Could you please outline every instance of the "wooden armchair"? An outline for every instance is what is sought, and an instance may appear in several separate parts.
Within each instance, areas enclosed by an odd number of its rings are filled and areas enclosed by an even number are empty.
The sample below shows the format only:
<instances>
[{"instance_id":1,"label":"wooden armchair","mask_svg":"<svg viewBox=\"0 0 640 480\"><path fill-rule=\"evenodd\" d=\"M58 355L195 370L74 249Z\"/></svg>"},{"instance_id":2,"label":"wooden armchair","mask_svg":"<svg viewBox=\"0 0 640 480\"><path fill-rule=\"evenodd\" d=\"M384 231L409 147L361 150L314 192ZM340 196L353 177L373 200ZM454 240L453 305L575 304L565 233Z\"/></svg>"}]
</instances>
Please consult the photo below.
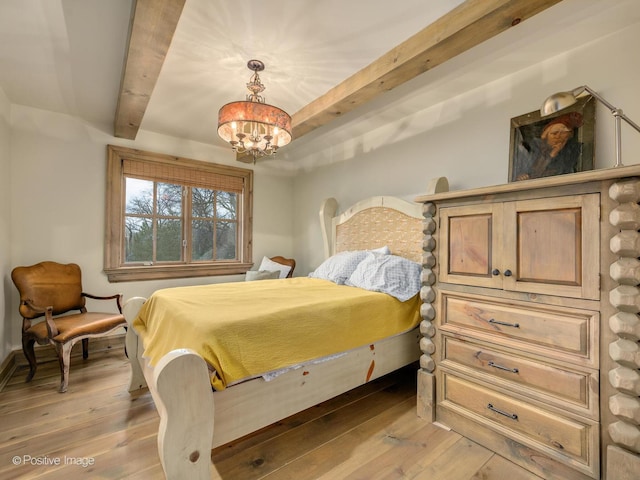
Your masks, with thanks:
<instances>
[{"instance_id":1,"label":"wooden armchair","mask_svg":"<svg viewBox=\"0 0 640 480\"><path fill-rule=\"evenodd\" d=\"M46 261L30 266L14 267L10 277L20 293L20 303L19 310L23 319L22 332L22 341L23 351L31 368L26 378L27 382L33 379L37 366L34 348L34 343L51 344L57 352L61 373L60 393L67 392L71 349L75 343L82 339L83 358L88 358L88 338L105 335L126 324L125 318L121 313L121 294L104 297L92 295L82 291L80 266L73 264L62 264ZM87 312L85 305L86 298L101 300L115 300L119 313L109 313ZM43 321L32 323L33 319L44 317ZM78 309L79 313L67 313Z\"/></svg>"},{"instance_id":2,"label":"wooden armchair","mask_svg":"<svg viewBox=\"0 0 640 480\"><path fill-rule=\"evenodd\" d=\"M289 272L286 277L287 278L292 278L294 269L295 269L296 264L296 260L287 258L280 256L273 256L275 257L270 257L270 260L283 265L290 266L291 268Z\"/></svg>"}]
</instances>

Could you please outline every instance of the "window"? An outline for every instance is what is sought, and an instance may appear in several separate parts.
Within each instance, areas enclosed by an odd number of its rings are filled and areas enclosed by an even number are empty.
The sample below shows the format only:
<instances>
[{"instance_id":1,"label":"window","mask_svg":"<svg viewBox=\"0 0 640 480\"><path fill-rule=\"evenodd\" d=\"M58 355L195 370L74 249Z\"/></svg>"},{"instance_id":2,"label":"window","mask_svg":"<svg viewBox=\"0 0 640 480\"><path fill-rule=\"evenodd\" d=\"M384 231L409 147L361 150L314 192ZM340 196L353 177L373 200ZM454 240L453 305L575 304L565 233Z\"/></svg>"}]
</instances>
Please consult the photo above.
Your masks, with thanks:
<instances>
[{"instance_id":1,"label":"window","mask_svg":"<svg viewBox=\"0 0 640 480\"><path fill-rule=\"evenodd\" d=\"M245 273L252 265L251 234L253 170L244 169L108 145L108 155L105 269L110 282L137 280L237 274Z\"/></svg>"}]
</instances>

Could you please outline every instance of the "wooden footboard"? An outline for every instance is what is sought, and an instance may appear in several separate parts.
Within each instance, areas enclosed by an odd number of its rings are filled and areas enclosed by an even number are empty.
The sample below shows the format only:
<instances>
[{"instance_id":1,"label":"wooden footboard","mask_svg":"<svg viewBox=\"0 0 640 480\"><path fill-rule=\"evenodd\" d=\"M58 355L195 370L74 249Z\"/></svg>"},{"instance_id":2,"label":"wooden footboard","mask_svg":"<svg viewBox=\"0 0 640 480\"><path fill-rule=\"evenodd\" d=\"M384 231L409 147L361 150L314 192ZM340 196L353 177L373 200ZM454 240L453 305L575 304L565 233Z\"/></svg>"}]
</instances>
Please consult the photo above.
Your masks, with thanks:
<instances>
[{"instance_id":1,"label":"wooden footboard","mask_svg":"<svg viewBox=\"0 0 640 480\"><path fill-rule=\"evenodd\" d=\"M210 479L210 454L214 423L214 413L213 396L206 363L203 358L192 350L182 349L171 351L153 368L142 355L143 348L132 324L145 299L141 297L134 297L124 305L123 312L128 324L126 346L132 372L129 392L148 386L160 416L160 424L158 434L158 451L161 463L167 479Z\"/></svg>"},{"instance_id":2,"label":"wooden footboard","mask_svg":"<svg viewBox=\"0 0 640 480\"><path fill-rule=\"evenodd\" d=\"M218 392L212 392L206 364L200 356L189 350L175 350L166 355L155 367L151 367L142 355L142 346L131 324L145 299L137 297L126 302L123 311L129 325L126 343L132 371L130 392L148 386L161 418L158 440L158 452L167 479L210 479L210 450L347 391L418 360L421 353L419 346L420 335L418 329L359 348L333 359L289 371L268 382L260 378L238 384Z\"/></svg>"}]
</instances>

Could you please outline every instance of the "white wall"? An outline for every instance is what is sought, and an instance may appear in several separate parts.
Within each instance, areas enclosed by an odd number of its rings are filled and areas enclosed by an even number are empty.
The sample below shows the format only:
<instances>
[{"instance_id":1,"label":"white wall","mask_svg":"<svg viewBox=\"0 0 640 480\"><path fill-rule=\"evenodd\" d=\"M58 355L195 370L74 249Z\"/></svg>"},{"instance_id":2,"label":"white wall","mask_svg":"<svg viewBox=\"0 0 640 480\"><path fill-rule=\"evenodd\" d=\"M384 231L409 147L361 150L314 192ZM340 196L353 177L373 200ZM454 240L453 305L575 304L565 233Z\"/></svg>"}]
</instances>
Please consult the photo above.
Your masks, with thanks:
<instances>
[{"instance_id":1,"label":"white wall","mask_svg":"<svg viewBox=\"0 0 640 480\"><path fill-rule=\"evenodd\" d=\"M14 266L32 264L44 260L78 263L82 269L84 290L99 295L120 292L127 298L138 295L147 296L156 289L172 286L243 280L245 276L207 277L166 281L127 282L110 284L102 271L105 215L106 163L106 144L113 144L200 160L247 166L236 162L230 150L217 148L202 144L140 131L135 142L114 138L108 132L108 126L101 129L73 117L13 104L11 128L11 163L0 153L0 162L11 168L11 217L10 242L12 249L11 259L2 260L5 274ZM258 166L254 168L254 204L253 261L259 263L263 255L293 255L291 198L293 185L291 176L267 174ZM5 298L11 298L10 320L15 325L21 324L17 309L18 295L10 281L5 281ZM13 349L20 345L19 328L10 335ZM0 222L9 216L0 205ZM0 234L0 248L3 244L4 228ZM9 184L3 175L3 183Z\"/></svg>"},{"instance_id":2,"label":"white wall","mask_svg":"<svg viewBox=\"0 0 640 480\"><path fill-rule=\"evenodd\" d=\"M305 275L324 259L318 215L321 200L334 195L342 208L370 195L394 195L410 200L423 193L430 177L448 176L452 190L507 182L510 119L537 109L544 98L552 93L587 83L636 121L640 121L640 96L636 92L640 70L632 45L640 44L639 24L531 66L422 110L418 106L399 120L373 132L369 131L315 155L327 155L324 166L294 176L278 175L257 164L254 168L254 262L259 262L264 254L296 257L296 275ZM106 147L109 143L201 160L235 164L232 154L225 149L141 131L135 142L112 138L109 126L93 126L76 118L8 103L4 94L0 94L0 243L0 263L4 277L4 294L0 299L0 312L4 312L3 327L0 331L0 362L8 352L8 344L17 349L20 343L17 295L8 275L13 266L30 264L46 259L78 262L83 269L85 289L101 295L120 290L125 296L148 295L157 288L242 279L242 276L109 284L102 271L103 259ZM597 107L596 168L613 165L613 121L607 109ZM640 134L623 124L623 159L626 164L640 163ZM337 151L349 151L348 162L328 157Z\"/></svg>"},{"instance_id":3,"label":"white wall","mask_svg":"<svg viewBox=\"0 0 640 480\"><path fill-rule=\"evenodd\" d=\"M410 200L423 193L430 178L440 176L448 177L451 190L505 183L508 177L510 119L538 109L545 98L554 92L569 90L585 83L600 93L610 102L624 111L635 123L640 123L640 96L637 91L640 67L634 46L640 45L640 23L614 34L597 40L580 48L546 60L428 108L411 113L386 127L349 140L349 145L336 145L324 152L327 166L300 174L295 178L294 195L295 255L299 265L299 274L313 270L323 259L318 212L321 201L328 196L334 196L342 209L363 198L375 195L394 195ZM596 169L614 165L613 118L608 109L598 104L596 116ZM628 164L640 163L640 134L623 124L623 163ZM353 157L346 161L335 160L336 152L346 151ZM328 135L324 140L331 145L331 139ZM411 135L402 135L402 131L410 131ZM421 98L418 91L414 98Z\"/></svg>"},{"instance_id":4,"label":"white wall","mask_svg":"<svg viewBox=\"0 0 640 480\"><path fill-rule=\"evenodd\" d=\"M10 117L11 107L4 92L0 87L0 270L2 274L2 288L3 292L0 296L0 364L6 358L13 344L11 332L16 330L16 326L12 321L10 310L9 294L12 288L10 277L11 261L11 245L10 241L11 227L11 198L10 173L11 169L10 144Z\"/></svg>"}]
</instances>

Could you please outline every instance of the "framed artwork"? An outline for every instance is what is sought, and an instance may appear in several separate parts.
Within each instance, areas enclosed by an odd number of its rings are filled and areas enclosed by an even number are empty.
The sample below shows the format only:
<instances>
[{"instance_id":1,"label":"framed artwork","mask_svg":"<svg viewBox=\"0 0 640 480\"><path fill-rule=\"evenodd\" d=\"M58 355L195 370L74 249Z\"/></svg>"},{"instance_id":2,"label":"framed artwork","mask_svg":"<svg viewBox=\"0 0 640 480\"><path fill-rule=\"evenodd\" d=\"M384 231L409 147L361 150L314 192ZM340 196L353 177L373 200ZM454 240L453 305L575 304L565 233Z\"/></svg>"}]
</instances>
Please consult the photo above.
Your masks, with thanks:
<instances>
[{"instance_id":1,"label":"framed artwork","mask_svg":"<svg viewBox=\"0 0 640 480\"><path fill-rule=\"evenodd\" d=\"M509 182L583 171L594 169L595 99L590 95L579 98L574 105L551 116L541 118L539 110L528 113L511 119L509 173Z\"/></svg>"}]
</instances>

